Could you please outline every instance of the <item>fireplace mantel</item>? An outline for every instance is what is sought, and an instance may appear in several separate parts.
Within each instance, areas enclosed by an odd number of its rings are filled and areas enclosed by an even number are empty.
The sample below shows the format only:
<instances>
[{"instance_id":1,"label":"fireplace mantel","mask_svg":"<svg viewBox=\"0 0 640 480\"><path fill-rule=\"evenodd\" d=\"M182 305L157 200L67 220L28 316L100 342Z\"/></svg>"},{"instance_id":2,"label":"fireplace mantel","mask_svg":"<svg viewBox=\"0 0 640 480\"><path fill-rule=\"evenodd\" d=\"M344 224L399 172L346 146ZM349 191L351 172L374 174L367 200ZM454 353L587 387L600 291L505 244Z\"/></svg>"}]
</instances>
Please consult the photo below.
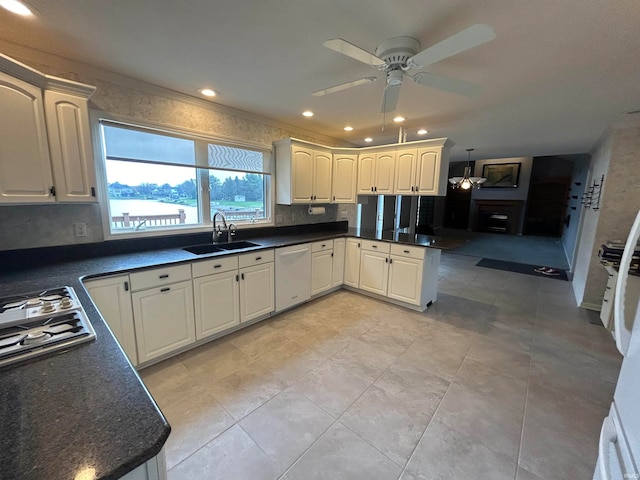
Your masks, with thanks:
<instances>
[{"instance_id":1,"label":"fireplace mantel","mask_svg":"<svg viewBox=\"0 0 640 480\"><path fill-rule=\"evenodd\" d=\"M503 233L514 234L521 234L522 217L524 209L524 201L520 200L475 200L475 206L473 230L476 231L495 232L503 229L497 225L504 225L504 229ZM490 221L496 221L496 226L491 227Z\"/></svg>"}]
</instances>

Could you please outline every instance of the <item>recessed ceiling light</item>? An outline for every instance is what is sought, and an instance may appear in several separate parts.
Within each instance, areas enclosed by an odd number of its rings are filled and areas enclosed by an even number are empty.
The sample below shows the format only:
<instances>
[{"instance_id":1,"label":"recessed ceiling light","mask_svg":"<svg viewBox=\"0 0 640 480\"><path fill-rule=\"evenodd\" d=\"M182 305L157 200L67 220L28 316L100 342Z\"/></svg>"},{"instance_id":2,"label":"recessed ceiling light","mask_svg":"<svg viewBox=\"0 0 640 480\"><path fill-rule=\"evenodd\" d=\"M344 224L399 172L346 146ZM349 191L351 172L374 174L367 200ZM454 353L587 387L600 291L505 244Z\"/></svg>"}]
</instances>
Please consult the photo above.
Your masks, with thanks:
<instances>
[{"instance_id":1,"label":"recessed ceiling light","mask_svg":"<svg viewBox=\"0 0 640 480\"><path fill-rule=\"evenodd\" d=\"M13 13L23 16L29 16L33 15L32 11L23 3L17 0L0 0L0 6Z\"/></svg>"},{"instance_id":2,"label":"recessed ceiling light","mask_svg":"<svg viewBox=\"0 0 640 480\"><path fill-rule=\"evenodd\" d=\"M311 117L315 114L311 111L309 110L305 110L307 111L302 112L302 115L306 117Z\"/></svg>"},{"instance_id":3,"label":"recessed ceiling light","mask_svg":"<svg viewBox=\"0 0 640 480\"><path fill-rule=\"evenodd\" d=\"M401 123L401 122L405 121L405 118L401 116L397 116L392 120L397 123Z\"/></svg>"},{"instance_id":4,"label":"recessed ceiling light","mask_svg":"<svg viewBox=\"0 0 640 480\"><path fill-rule=\"evenodd\" d=\"M417 131L417 134L420 135L424 135L428 133L428 130L424 129L421 129Z\"/></svg>"},{"instance_id":5,"label":"recessed ceiling light","mask_svg":"<svg viewBox=\"0 0 640 480\"><path fill-rule=\"evenodd\" d=\"M374 140L370 137L367 137L363 140L368 143L369 143L373 141Z\"/></svg>"},{"instance_id":6,"label":"recessed ceiling light","mask_svg":"<svg viewBox=\"0 0 640 480\"><path fill-rule=\"evenodd\" d=\"M203 88L198 90L199 93L207 97L214 97L218 95L218 92L212 89L208 88Z\"/></svg>"},{"instance_id":7,"label":"recessed ceiling light","mask_svg":"<svg viewBox=\"0 0 640 480\"><path fill-rule=\"evenodd\" d=\"M353 131L353 127L351 126L346 126L345 125L344 130L348 132Z\"/></svg>"}]
</instances>

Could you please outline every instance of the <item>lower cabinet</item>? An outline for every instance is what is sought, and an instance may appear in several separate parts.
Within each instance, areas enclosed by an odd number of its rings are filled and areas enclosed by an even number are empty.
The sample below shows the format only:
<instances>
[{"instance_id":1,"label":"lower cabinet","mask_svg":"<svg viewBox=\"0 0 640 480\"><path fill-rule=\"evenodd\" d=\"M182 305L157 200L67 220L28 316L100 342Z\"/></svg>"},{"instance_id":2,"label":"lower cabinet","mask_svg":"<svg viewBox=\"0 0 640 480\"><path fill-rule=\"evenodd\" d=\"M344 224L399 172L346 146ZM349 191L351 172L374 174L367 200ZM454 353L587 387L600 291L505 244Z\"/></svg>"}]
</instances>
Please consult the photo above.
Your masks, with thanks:
<instances>
[{"instance_id":1,"label":"lower cabinet","mask_svg":"<svg viewBox=\"0 0 640 480\"><path fill-rule=\"evenodd\" d=\"M268 250L255 253L244 254L239 256L240 308L240 323L246 322L268 314L275 310L274 254L274 250Z\"/></svg>"},{"instance_id":2,"label":"lower cabinet","mask_svg":"<svg viewBox=\"0 0 640 480\"><path fill-rule=\"evenodd\" d=\"M87 280L85 286L98 310L108 325L130 361L134 366L138 364L138 359L130 289L129 275L118 275L109 277Z\"/></svg>"},{"instance_id":3,"label":"lower cabinet","mask_svg":"<svg viewBox=\"0 0 640 480\"><path fill-rule=\"evenodd\" d=\"M343 284L356 288L359 288L360 270L360 252L361 240L354 238L347 238L345 246L344 275Z\"/></svg>"},{"instance_id":4,"label":"lower cabinet","mask_svg":"<svg viewBox=\"0 0 640 480\"><path fill-rule=\"evenodd\" d=\"M193 280L196 338L199 340L215 334L239 324L240 320L238 255L225 257L210 259L191 264Z\"/></svg>"},{"instance_id":5,"label":"lower cabinet","mask_svg":"<svg viewBox=\"0 0 640 480\"><path fill-rule=\"evenodd\" d=\"M431 303L437 299L437 286L440 257L441 250L381 242L362 240L361 244L359 289L368 292L405 304L415 306L419 310L424 310Z\"/></svg>"},{"instance_id":6,"label":"lower cabinet","mask_svg":"<svg viewBox=\"0 0 640 480\"><path fill-rule=\"evenodd\" d=\"M139 361L142 363L172 352L188 345L196 341L194 315L193 292L192 282L190 280L132 293L133 308Z\"/></svg>"},{"instance_id":7,"label":"lower cabinet","mask_svg":"<svg viewBox=\"0 0 640 480\"><path fill-rule=\"evenodd\" d=\"M312 262L311 271L312 275L311 288L311 295L317 295L332 288L333 274L333 239L328 241L314 242L312 245Z\"/></svg>"}]
</instances>

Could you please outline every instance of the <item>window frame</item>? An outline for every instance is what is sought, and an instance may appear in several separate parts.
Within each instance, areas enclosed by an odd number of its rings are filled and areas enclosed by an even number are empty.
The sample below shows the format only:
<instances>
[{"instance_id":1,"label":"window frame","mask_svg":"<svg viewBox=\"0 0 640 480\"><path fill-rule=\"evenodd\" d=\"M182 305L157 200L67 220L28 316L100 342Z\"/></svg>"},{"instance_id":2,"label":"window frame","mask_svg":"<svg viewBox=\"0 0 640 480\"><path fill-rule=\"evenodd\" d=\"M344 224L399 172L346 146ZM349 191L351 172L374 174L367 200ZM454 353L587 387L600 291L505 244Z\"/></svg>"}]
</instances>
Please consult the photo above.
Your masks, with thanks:
<instances>
[{"instance_id":1,"label":"window frame","mask_svg":"<svg viewBox=\"0 0 640 480\"><path fill-rule=\"evenodd\" d=\"M208 133L100 112L92 110L91 115L92 130L94 137L94 152L96 160L97 194L105 240L175 235L208 232L212 231L211 210L205 206L210 205L209 188L209 170L215 170L242 173L255 173L238 170L208 167L208 145L213 144L261 151L267 166L263 174L265 216L265 220L240 222L233 222L239 230L249 228L271 227L275 225L274 219L275 203L274 163L272 146L241 140L215 136ZM197 185L200 223L182 226L172 225L167 228L155 227L139 230L113 231L109 203L106 167L106 152L102 130L103 124L126 128L143 132L170 136L195 141L196 166L186 168L194 168ZM166 165L175 165L185 167L185 165L166 163Z\"/></svg>"}]
</instances>

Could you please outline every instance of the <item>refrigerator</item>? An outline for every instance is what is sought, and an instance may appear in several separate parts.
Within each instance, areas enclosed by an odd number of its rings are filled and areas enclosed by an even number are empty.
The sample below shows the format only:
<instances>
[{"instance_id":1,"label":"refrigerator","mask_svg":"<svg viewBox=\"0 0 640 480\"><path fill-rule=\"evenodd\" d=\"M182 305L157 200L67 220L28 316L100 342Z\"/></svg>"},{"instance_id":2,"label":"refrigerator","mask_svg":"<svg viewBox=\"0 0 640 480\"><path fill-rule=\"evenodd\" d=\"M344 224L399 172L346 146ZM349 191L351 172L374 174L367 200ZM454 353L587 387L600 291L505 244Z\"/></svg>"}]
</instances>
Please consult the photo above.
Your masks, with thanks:
<instances>
[{"instance_id":1,"label":"refrigerator","mask_svg":"<svg viewBox=\"0 0 640 480\"><path fill-rule=\"evenodd\" d=\"M609 414L604 420L600 435L598 460L594 474L594 480L617 480L640 479L640 304L636 303L635 312L625 312L625 294L631 257L640 236L640 210L629 234L621 261L614 302L614 333L616 345L624 357ZM630 302L626 302L627 308Z\"/></svg>"}]
</instances>

